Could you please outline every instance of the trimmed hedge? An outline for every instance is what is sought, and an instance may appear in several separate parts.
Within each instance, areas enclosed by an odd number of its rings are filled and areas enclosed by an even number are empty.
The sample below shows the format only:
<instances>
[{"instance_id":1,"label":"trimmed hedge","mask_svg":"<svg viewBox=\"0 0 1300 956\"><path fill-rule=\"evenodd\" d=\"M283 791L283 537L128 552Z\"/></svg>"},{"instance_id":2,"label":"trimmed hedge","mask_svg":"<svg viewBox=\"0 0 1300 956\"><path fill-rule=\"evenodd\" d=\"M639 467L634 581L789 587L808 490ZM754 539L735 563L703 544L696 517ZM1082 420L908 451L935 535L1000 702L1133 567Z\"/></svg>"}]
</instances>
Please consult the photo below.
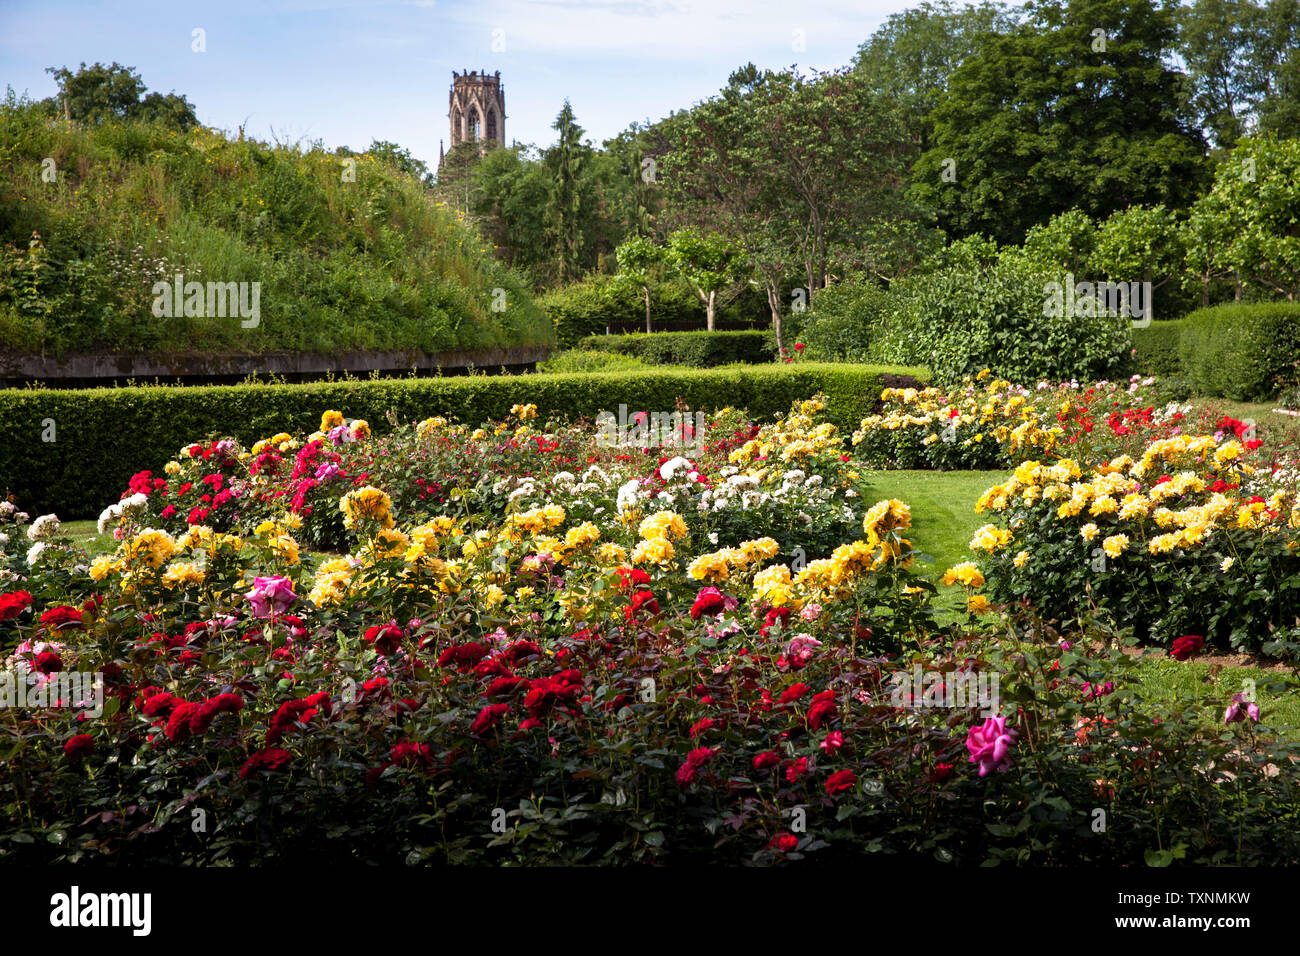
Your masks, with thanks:
<instances>
[{"instance_id":1,"label":"trimmed hedge","mask_svg":"<svg viewBox=\"0 0 1300 956\"><path fill-rule=\"evenodd\" d=\"M1235 303L1197 310L1184 318L1179 350L1183 371L1196 393L1242 401L1260 401L1272 398L1298 377L1296 364L1300 359L1300 303Z\"/></svg>"},{"instance_id":2,"label":"trimmed hedge","mask_svg":"<svg viewBox=\"0 0 1300 956\"><path fill-rule=\"evenodd\" d=\"M759 364L774 362L778 355L775 334L771 329L746 331L697 331L618 335L593 335L581 339L578 344L579 349L614 352L634 356L651 365L676 365L700 368L714 367L736 363Z\"/></svg>"},{"instance_id":3,"label":"trimmed hedge","mask_svg":"<svg viewBox=\"0 0 1300 956\"><path fill-rule=\"evenodd\" d=\"M1136 355L1135 360L1137 368L1142 374L1163 377L1182 376L1183 370L1180 354L1180 342L1185 320L1153 321L1149 326L1132 328L1132 336Z\"/></svg>"},{"instance_id":4,"label":"trimmed hedge","mask_svg":"<svg viewBox=\"0 0 1300 956\"><path fill-rule=\"evenodd\" d=\"M0 421L4 422L4 441L0 443L0 492L12 491L23 509L34 514L53 512L68 520L93 517L120 496L132 474L145 468L158 472L188 442L230 434L247 444L280 431L315 430L325 409L338 409L349 417L367 420L378 434L389 429L389 412L401 423L440 414L473 424L506 417L513 403L536 403L541 417L592 418L603 409L617 414L621 403L633 410L672 411L679 399L692 409L744 408L757 418L768 419L820 390L827 395L829 414L843 428L852 430L877 402L881 387L926 379L926 372L920 368L801 363L705 370L665 368L624 373L388 379L284 385L181 387L168 386L78 390L0 389Z\"/></svg>"}]
</instances>

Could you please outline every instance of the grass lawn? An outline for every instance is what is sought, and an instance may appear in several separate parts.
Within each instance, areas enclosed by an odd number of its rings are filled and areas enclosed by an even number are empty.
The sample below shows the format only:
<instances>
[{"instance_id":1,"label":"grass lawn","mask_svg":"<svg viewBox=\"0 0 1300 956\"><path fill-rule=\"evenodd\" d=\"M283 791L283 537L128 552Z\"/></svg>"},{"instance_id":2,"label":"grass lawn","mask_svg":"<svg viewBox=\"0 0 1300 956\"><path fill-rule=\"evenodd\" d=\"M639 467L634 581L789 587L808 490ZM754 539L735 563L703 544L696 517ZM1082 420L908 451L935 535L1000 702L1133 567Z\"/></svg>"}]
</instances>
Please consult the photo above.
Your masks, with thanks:
<instances>
[{"instance_id":1,"label":"grass lawn","mask_svg":"<svg viewBox=\"0 0 1300 956\"><path fill-rule=\"evenodd\" d=\"M963 471L947 472L900 470L874 472L869 480L868 505L882 498L898 498L911 506L913 525L911 540L919 552L915 568L936 580L943 571L959 562L975 558L967 547L975 529L991 521L991 516L975 514L974 504L985 490L1009 477L1009 471ZM1257 699L1265 715L1262 725L1283 738L1300 740L1300 679L1291 674L1254 667L1224 667L1194 661L1179 662L1162 654L1142 662L1141 695L1153 701L1170 701L1190 697L1206 682L1217 685L1225 702L1243 689L1242 682L1250 678L1256 682ZM1269 414L1265 406L1226 402L1225 412L1239 418L1250 417L1262 425ZM964 595L961 586L946 588L939 584L938 606L956 608ZM964 612L942 609L936 616L941 625L966 618ZM1207 715L1207 724L1221 719L1221 714ZM1296 428L1288 416L1273 416Z\"/></svg>"}]
</instances>

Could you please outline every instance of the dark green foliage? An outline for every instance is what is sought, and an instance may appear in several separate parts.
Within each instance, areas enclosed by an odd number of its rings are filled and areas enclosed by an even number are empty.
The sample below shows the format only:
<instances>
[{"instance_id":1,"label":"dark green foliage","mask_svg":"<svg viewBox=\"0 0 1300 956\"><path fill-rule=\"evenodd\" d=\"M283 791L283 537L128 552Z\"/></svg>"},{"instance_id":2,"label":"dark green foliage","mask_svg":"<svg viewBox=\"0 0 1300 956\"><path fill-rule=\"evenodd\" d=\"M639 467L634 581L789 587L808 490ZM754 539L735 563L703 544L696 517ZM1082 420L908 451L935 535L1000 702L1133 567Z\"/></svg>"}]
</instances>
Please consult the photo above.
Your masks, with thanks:
<instances>
[{"instance_id":1,"label":"dark green foliage","mask_svg":"<svg viewBox=\"0 0 1300 956\"><path fill-rule=\"evenodd\" d=\"M536 403L541 417L593 418L603 409L617 414L620 403L634 410L672 412L679 399L693 410L738 407L763 420L788 410L792 403L822 390L827 396L829 413L840 427L851 431L876 403L885 373L924 375L919 369L801 363L708 370L664 368L628 373L395 379L304 384L195 387L146 387L76 390L0 390L0 421L4 422L4 439L0 444L0 494L7 490L32 514L55 512L65 519L92 517L118 498L133 473L146 468L157 472L187 444L209 437L233 436L248 444L279 431L314 430L326 408L368 421L377 433L389 429L389 414L402 423L441 414L472 424L505 418L514 403ZM49 420L54 423L54 442L42 441Z\"/></svg>"},{"instance_id":2,"label":"dark green foliage","mask_svg":"<svg viewBox=\"0 0 1300 956\"><path fill-rule=\"evenodd\" d=\"M1132 328L1133 347L1137 351L1134 357L1136 369L1143 374L1161 377L1180 376L1182 372L1180 353L1180 342L1184 324L1183 320L1154 321L1146 328Z\"/></svg>"},{"instance_id":3,"label":"dark green foliage","mask_svg":"<svg viewBox=\"0 0 1300 956\"><path fill-rule=\"evenodd\" d=\"M770 329L752 331L676 332L618 335L593 335L579 341L578 348L614 352L634 356L651 365L676 365L703 368L739 363L760 364L774 361L777 354L775 335Z\"/></svg>"},{"instance_id":4,"label":"dark green foliage","mask_svg":"<svg viewBox=\"0 0 1300 956\"><path fill-rule=\"evenodd\" d=\"M1180 355L1184 372L1197 393L1242 401L1259 401L1271 398L1297 379L1297 364L1300 360L1300 303L1249 303L1223 305L1196 311L1182 320L1183 328L1180 340Z\"/></svg>"}]
</instances>

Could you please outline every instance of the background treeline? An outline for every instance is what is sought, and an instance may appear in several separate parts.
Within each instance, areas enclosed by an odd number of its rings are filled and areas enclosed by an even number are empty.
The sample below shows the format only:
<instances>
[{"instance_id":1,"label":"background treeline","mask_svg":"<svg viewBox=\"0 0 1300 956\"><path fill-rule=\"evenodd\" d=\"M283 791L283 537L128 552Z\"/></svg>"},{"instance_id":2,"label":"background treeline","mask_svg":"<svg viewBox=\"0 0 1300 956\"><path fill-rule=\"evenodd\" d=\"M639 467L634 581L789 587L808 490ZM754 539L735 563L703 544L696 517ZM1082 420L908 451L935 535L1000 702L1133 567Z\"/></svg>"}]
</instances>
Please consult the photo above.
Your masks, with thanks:
<instances>
[{"instance_id":1,"label":"background treeline","mask_svg":"<svg viewBox=\"0 0 1300 956\"><path fill-rule=\"evenodd\" d=\"M598 147L585 140L568 104L557 119L558 142L547 148L463 149L439 174L438 191L482 226L504 257L544 291L568 343L580 332L625 331L633 321L655 330L678 318L706 325L710 311L794 330L824 357L914 362L928 357L936 329L972 341L964 316L1009 310L1020 327L1041 316L1043 284L1071 273L1080 281L1151 281L1156 321L1220 302L1292 298L1300 284L1296 136L1300 134L1300 4L1295 0L1199 0L1186 4L1140 0L1047 0L1016 7L991 2L962 8L944 0L895 14L861 46L853 64L824 75L741 67L717 95L655 123L635 124ZM1113 356L1127 335L1107 332L1093 350ZM1080 367L1081 375L1115 363L1099 358Z\"/></svg>"}]
</instances>

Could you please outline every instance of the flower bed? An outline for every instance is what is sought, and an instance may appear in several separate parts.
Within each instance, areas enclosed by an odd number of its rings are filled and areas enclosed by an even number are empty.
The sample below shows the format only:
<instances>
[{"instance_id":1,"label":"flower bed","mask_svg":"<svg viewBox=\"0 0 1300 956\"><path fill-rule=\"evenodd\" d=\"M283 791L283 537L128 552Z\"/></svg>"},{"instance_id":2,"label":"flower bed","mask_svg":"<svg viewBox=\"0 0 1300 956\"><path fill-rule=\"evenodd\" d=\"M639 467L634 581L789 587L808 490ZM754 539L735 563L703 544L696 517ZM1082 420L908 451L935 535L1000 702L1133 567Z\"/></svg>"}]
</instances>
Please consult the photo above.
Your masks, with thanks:
<instances>
[{"instance_id":1,"label":"flower bed","mask_svg":"<svg viewBox=\"0 0 1300 956\"><path fill-rule=\"evenodd\" d=\"M104 858L122 862L305 862L556 863L845 861L881 853L968 863L1297 862L1300 838L1283 824L1295 800L1289 750L1256 733L1269 714L1252 700L1225 701L1210 687L1168 709L1140 701L1128 656L1093 649L1095 635L1053 637L1033 618L1015 616L992 628L975 600L965 624L937 627L930 607L935 585L913 572L907 504L858 498L859 463L815 399L762 427L729 410L710 417L699 449L607 448L572 428L539 426L535 406L516 406L513 419L472 430L433 418L375 438L366 424L327 412L316 435L275 435L246 450L230 439L190 444L162 476L140 474L102 521L119 539L117 552L90 561L48 516L33 522L4 507L0 644L21 676L27 708L5 714L0 857L15 862ZM103 674L103 710L92 717L60 674ZM348 552L313 562L303 545L335 542ZM1219 731L1204 732L1198 716L1227 706ZM974 566L951 572L974 591L984 581ZM1124 826L1096 829L1098 808ZM993 694L953 696L973 681Z\"/></svg>"}]
</instances>

